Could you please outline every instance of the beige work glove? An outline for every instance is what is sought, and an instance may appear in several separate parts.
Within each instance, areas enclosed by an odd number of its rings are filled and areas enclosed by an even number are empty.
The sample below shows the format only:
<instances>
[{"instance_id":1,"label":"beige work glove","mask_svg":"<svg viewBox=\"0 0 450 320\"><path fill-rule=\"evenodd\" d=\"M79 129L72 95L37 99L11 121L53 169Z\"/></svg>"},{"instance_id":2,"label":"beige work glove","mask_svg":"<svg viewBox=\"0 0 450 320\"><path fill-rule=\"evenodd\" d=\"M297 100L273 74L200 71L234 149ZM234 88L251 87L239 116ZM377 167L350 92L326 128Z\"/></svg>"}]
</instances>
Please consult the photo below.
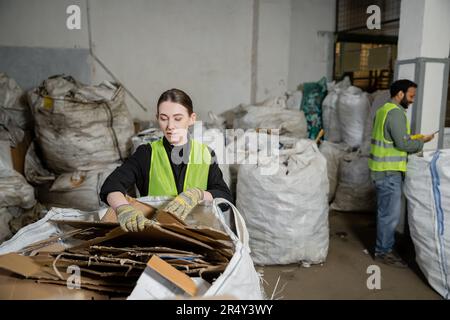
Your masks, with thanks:
<instances>
[{"instance_id":1,"label":"beige work glove","mask_svg":"<svg viewBox=\"0 0 450 320\"><path fill-rule=\"evenodd\" d=\"M180 219L184 221L189 214L193 209L203 198L203 190L196 188L191 188L180 194L164 207L163 210L171 213L176 216Z\"/></svg>"},{"instance_id":2,"label":"beige work glove","mask_svg":"<svg viewBox=\"0 0 450 320\"><path fill-rule=\"evenodd\" d=\"M148 226L154 225L156 222L152 220L146 219L142 211L138 210L129 204L126 205L122 205L116 208L116 212L118 216L118 221L122 229L127 232L135 232L142 231Z\"/></svg>"}]
</instances>

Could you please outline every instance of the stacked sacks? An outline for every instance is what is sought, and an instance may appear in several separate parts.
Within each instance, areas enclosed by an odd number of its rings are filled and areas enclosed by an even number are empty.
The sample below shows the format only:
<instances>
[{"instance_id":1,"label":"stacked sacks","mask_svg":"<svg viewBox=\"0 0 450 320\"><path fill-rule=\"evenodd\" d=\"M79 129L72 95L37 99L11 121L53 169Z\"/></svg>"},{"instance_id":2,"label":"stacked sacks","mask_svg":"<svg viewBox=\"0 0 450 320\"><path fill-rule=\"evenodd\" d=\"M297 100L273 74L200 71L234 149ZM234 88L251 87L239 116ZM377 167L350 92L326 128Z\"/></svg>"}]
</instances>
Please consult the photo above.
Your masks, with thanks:
<instances>
[{"instance_id":1,"label":"stacked sacks","mask_svg":"<svg viewBox=\"0 0 450 320\"><path fill-rule=\"evenodd\" d=\"M222 123L223 127L228 128L245 128L246 123L240 124L240 120L244 115L248 113L247 109L254 107L270 107L275 108L268 111L269 113L277 110L286 108L286 96L275 98L271 97L261 102L253 104L245 105L247 104L241 104L234 108L226 111L219 115L215 115L215 114L211 112L208 114L210 121L220 125ZM250 128L254 128L255 125L251 124L248 124ZM253 119L249 119L250 121Z\"/></svg>"},{"instance_id":2,"label":"stacked sacks","mask_svg":"<svg viewBox=\"0 0 450 320\"><path fill-rule=\"evenodd\" d=\"M337 83L333 82L327 85L328 87L328 93L324 100L322 104L322 110L323 126L325 133L324 139L331 142L338 143L342 141L341 134L340 124L337 111L337 104L339 97L340 93L348 88L351 84L349 78L345 77L343 80Z\"/></svg>"},{"instance_id":3,"label":"stacked sacks","mask_svg":"<svg viewBox=\"0 0 450 320\"><path fill-rule=\"evenodd\" d=\"M337 187L331 209L341 211L354 211L373 212L376 208L376 194L372 183L368 166L368 158L370 151L370 138L373 118L385 96L384 92L375 96L375 101L371 108L368 94L356 87L350 86L343 90L341 89L350 83L342 81L339 85L341 90L339 90L328 99L332 102L337 99L337 117L339 121L338 125L343 145L339 146L331 144L322 147L322 152L324 152L329 162L329 178L333 186L335 179L336 167L338 171ZM330 200L333 198L332 187L330 190ZM336 137L337 136L334 132L330 138ZM323 110L333 109L327 107ZM340 165L335 165L338 160ZM329 151L334 148L334 152Z\"/></svg>"},{"instance_id":4,"label":"stacked sacks","mask_svg":"<svg viewBox=\"0 0 450 320\"><path fill-rule=\"evenodd\" d=\"M297 109L291 109L287 107L285 95L280 97L270 98L262 102L251 105L241 105L231 110L225 112L218 116L210 113L210 117L214 123L208 125L209 128L219 128L250 129L279 129L281 134L304 139L307 135L307 126L304 112Z\"/></svg>"},{"instance_id":5,"label":"stacked sacks","mask_svg":"<svg viewBox=\"0 0 450 320\"><path fill-rule=\"evenodd\" d=\"M104 82L98 86L86 86L77 82L73 78L58 76L45 80L42 85L29 93L29 100L35 123L35 135L43 153L43 159L47 167L57 174L81 170L87 170L102 169L106 164L117 163L127 157L131 147L131 137L134 132L133 122L124 101L124 88L108 82Z\"/></svg>"},{"instance_id":6,"label":"stacked sacks","mask_svg":"<svg viewBox=\"0 0 450 320\"><path fill-rule=\"evenodd\" d=\"M84 171L76 171L57 175L46 169L41 160L39 145L34 141L28 149L25 159L25 175L28 181L36 187L37 198L48 207L66 207L89 211L96 210L102 206L102 203L98 196L100 190L103 183L107 177L115 168L116 164L105 165L103 169Z\"/></svg>"},{"instance_id":7,"label":"stacked sacks","mask_svg":"<svg viewBox=\"0 0 450 320\"><path fill-rule=\"evenodd\" d=\"M362 155L360 150L347 154L340 159L339 172L339 181L334 200L331 206L331 209L339 211L372 212L376 210L376 193L370 177L370 170L368 166L368 157Z\"/></svg>"},{"instance_id":8,"label":"stacked sacks","mask_svg":"<svg viewBox=\"0 0 450 320\"><path fill-rule=\"evenodd\" d=\"M287 96L286 105L289 110L290 109L299 110L301 107L302 99L303 95L303 91L297 90L293 92L288 91L287 93L286 91L286 98Z\"/></svg>"},{"instance_id":9,"label":"stacked sacks","mask_svg":"<svg viewBox=\"0 0 450 320\"><path fill-rule=\"evenodd\" d=\"M449 149L450 147L450 128L444 128L443 149Z\"/></svg>"},{"instance_id":10,"label":"stacked sacks","mask_svg":"<svg viewBox=\"0 0 450 320\"><path fill-rule=\"evenodd\" d=\"M216 128L212 128L210 129L202 130L199 132L201 136L195 137L195 132L193 135L197 140L209 146L214 151L216 156L216 160L222 173L224 181L231 190L232 186L230 171L230 165L226 163L226 158L225 154L226 146L225 132L223 130Z\"/></svg>"},{"instance_id":11,"label":"stacked sacks","mask_svg":"<svg viewBox=\"0 0 450 320\"><path fill-rule=\"evenodd\" d=\"M364 130L367 119L369 115L370 107L370 102L367 93L363 92L359 87L350 86L339 95L338 104L338 116L340 124L342 141L351 147L356 149L360 147L363 142Z\"/></svg>"},{"instance_id":12,"label":"stacked sacks","mask_svg":"<svg viewBox=\"0 0 450 320\"><path fill-rule=\"evenodd\" d=\"M150 143L157 140L161 139L164 135L162 131L154 126L152 126L148 128L141 131L134 136L132 138L133 147L132 152L134 153L140 145Z\"/></svg>"},{"instance_id":13,"label":"stacked sacks","mask_svg":"<svg viewBox=\"0 0 450 320\"><path fill-rule=\"evenodd\" d=\"M22 214L24 209L31 209L36 203L34 195L34 190L32 186L28 184L24 177L19 173L13 169L10 157L10 146L9 141L0 141L0 243L12 236L12 232L9 225L12 220Z\"/></svg>"},{"instance_id":14,"label":"stacked sacks","mask_svg":"<svg viewBox=\"0 0 450 320\"><path fill-rule=\"evenodd\" d=\"M442 296L446 299L450 299L450 150L443 150L435 152L425 152L422 158L414 154L409 157L404 189L407 201L408 221L410 232L415 248L417 263L432 287Z\"/></svg>"},{"instance_id":15,"label":"stacked sacks","mask_svg":"<svg viewBox=\"0 0 450 320\"><path fill-rule=\"evenodd\" d=\"M24 92L15 81L14 79L10 78L4 73L0 73L0 126L0 137L9 136L12 146L14 146L22 140L24 136L24 130L30 129L31 123L31 115L28 106L24 97ZM8 131L8 135L5 134L4 130Z\"/></svg>"},{"instance_id":16,"label":"stacked sacks","mask_svg":"<svg viewBox=\"0 0 450 320\"><path fill-rule=\"evenodd\" d=\"M31 124L31 117L28 106L24 97L24 92L16 82L14 79L10 78L4 73L0 73L0 105L15 122L19 127L23 129L27 129Z\"/></svg>"},{"instance_id":17,"label":"stacked sacks","mask_svg":"<svg viewBox=\"0 0 450 320\"><path fill-rule=\"evenodd\" d=\"M44 81L42 85L29 93L29 101L35 123L36 144L26 157L26 171L29 177L34 177L33 183L39 187L38 196L44 204L75 208L83 210L96 210L102 205L97 195L103 181L112 170L120 164L129 154L131 147L131 138L134 132L133 123L124 100L124 88L106 81L97 86L86 86L69 77L55 76ZM50 182L52 176L55 181Z\"/></svg>"},{"instance_id":18,"label":"stacked sacks","mask_svg":"<svg viewBox=\"0 0 450 320\"><path fill-rule=\"evenodd\" d=\"M319 149L325 158L327 162L327 172L329 183L329 190L328 199L330 203L334 200L335 195L339 181L340 173L339 169L340 163L344 156L347 155L350 150L348 146L343 143L339 144L327 141L323 141L320 145Z\"/></svg>"},{"instance_id":19,"label":"stacked sacks","mask_svg":"<svg viewBox=\"0 0 450 320\"><path fill-rule=\"evenodd\" d=\"M298 139L307 138L307 124L304 112L293 106L301 100L301 94L296 92L291 95L288 94L289 98L295 97L295 101L289 101L290 109L286 104L286 96L274 97L253 105L241 105L218 116L211 114L209 115L215 128L232 128L236 130L231 134L227 133L225 139L226 146L225 150L226 164L228 165L230 173L230 188L234 196L237 179L237 175L239 168L236 157L245 157L245 154L239 149L237 141L244 132L244 130L257 131L261 129L269 131L275 129L282 135ZM210 129L212 124L209 124Z\"/></svg>"},{"instance_id":20,"label":"stacked sacks","mask_svg":"<svg viewBox=\"0 0 450 320\"><path fill-rule=\"evenodd\" d=\"M253 105L241 106L237 114L233 124L233 128L250 129L256 129L260 128L269 129L280 129L280 134L300 138L305 138L307 135L307 128L305 116L303 112L299 110L287 109L285 98L280 97L278 98L268 100L260 105Z\"/></svg>"},{"instance_id":21,"label":"stacked sacks","mask_svg":"<svg viewBox=\"0 0 450 320\"><path fill-rule=\"evenodd\" d=\"M32 209L36 203L33 187L27 183L25 179L20 173L13 169L13 162L11 156L11 147L15 147L24 140L25 132L30 126L30 115L28 107L23 100L23 91L14 80L3 73L0 73L0 243L12 236L15 230L10 226L13 221L20 219L24 212Z\"/></svg>"},{"instance_id":22,"label":"stacked sacks","mask_svg":"<svg viewBox=\"0 0 450 320\"><path fill-rule=\"evenodd\" d=\"M327 196L328 184L326 161L319 151L314 141L303 139L290 144L281 142L283 149L279 150L279 157L276 156L276 145L271 151L259 149L257 164L240 164L237 186L237 206L243 215L249 232L251 253L255 263L262 265L297 263L302 261L305 265L323 263L327 257L329 239L328 218L328 200Z\"/></svg>"}]
</instances>

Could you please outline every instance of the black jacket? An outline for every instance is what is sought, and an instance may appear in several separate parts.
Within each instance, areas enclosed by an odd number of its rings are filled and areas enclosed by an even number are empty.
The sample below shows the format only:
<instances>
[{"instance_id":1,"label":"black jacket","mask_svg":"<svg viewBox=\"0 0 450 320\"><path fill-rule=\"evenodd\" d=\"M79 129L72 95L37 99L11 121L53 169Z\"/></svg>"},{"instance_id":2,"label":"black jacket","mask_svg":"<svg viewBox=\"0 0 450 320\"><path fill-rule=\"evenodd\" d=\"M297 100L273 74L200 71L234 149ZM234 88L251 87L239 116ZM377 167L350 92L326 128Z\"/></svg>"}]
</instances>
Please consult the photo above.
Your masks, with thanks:
<instances>
[{"instance_id":1,"label":"black jacket","mask_svg":"<svg viewBox=\"0 0 450 320\"><path fill-rule=\"evenodd\" d=\"M107 204L106 198L109 193L119 191L126 195L131 186L136 185L141 196L148 196L149 176L149 171L150 167L152 150L151 145L147 143L138 147L135 153L128 158L123 164L112 172L105 181L101 189L100 196L101 200ZM163 144L166 150L173 172L178 193L182 193L187 165L189 157L189 143L182 146L173 146L163 137ZM213 150L209 149L211 154L211 161L208 178L207 191L211 193L214 198L224 198L233 203L233 199L231 193L223 178L222 173L217 163L215 154ZM182 163L177 164L172 162L171 152L178 152L182 161L175 161Z\"/></svg>"}]
</instances>

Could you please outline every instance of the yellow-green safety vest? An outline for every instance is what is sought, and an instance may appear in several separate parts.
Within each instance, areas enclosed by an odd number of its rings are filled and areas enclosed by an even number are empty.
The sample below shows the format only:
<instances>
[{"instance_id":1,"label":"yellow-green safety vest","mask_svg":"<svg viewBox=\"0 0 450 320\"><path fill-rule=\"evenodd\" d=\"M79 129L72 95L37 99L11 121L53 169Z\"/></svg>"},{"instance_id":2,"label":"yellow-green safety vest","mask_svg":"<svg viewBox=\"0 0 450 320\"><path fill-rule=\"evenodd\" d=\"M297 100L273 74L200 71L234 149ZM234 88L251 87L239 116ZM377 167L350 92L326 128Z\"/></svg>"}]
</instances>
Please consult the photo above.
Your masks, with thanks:
<instances>
[{"instance_id":1,"label":"yellow-green safety vest","mask_svg":"<svg viewBox=\"0 0 450 320\"><path fill-rule=\"evenodd\" d=\"M178 195L177 189L171 165L166 151L163 144L163 140L161 139L150 143L152 148L151 161L149 171L149 196L174 196ZM207 190L208 175L211 162L211 155L207 145L192 139L190 141L190 149L189 162L187 166L183 187L183 191L195 187L203 190Z\"/></svg>"},{"instance_id":2,"label":"yellow-green safety vest","mask_svg":"<svg viewBox=\"0 0 450 320\"><path fill-rule=\"evenodd\" d=\"M406 172L407 168L407 153L396 148L395 147L393 142L385 139L384 132L385 121L390 110L399 109L403 111L400 107L393 103L387 103L377 111L374 125L372 133L370 157L369 160L369 168L373 171L399 171ZM407 134L410 135L410 126L405 113L405 117L407 130Z\"/></svg>"}]
</instances>

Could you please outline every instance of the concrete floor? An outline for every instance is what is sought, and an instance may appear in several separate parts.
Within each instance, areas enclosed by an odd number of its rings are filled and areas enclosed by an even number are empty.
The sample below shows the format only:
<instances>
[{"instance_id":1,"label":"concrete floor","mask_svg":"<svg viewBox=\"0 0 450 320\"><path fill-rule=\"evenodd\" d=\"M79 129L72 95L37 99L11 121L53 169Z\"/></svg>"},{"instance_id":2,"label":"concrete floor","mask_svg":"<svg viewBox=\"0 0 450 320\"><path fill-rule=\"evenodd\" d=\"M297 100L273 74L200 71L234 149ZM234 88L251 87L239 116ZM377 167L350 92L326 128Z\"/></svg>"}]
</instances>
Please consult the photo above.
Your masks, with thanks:
<instances>
[{"instance_id":1,"label":"concrete floor","mask_svg":"<svg viewBox=\"0 0 450 320\"><path fill-rule=\"evenodd\" d=\"M441 299L440 295L435 292L428 284L414 260L414 250L412 243L400 238L398 242L398 251L408 263L411 268L401 269L375 263L372 258L372 249L374 245L376 228L373 214L342 213L332 211L329 216L330 226L330 240L328 256L326 261L322 266L317 265L306 268L296 264L281 266L257 266L257 270L264 274L266 295L270 298L279 277L278 290L285 286L282 292L276 294L273 298L292 299ZM367 266L377 264L381 270L381 289L369 290L366 285L368 277ZM369 254L365 253L365 249L369 250Z\"/></svg>"}]
</instances>

